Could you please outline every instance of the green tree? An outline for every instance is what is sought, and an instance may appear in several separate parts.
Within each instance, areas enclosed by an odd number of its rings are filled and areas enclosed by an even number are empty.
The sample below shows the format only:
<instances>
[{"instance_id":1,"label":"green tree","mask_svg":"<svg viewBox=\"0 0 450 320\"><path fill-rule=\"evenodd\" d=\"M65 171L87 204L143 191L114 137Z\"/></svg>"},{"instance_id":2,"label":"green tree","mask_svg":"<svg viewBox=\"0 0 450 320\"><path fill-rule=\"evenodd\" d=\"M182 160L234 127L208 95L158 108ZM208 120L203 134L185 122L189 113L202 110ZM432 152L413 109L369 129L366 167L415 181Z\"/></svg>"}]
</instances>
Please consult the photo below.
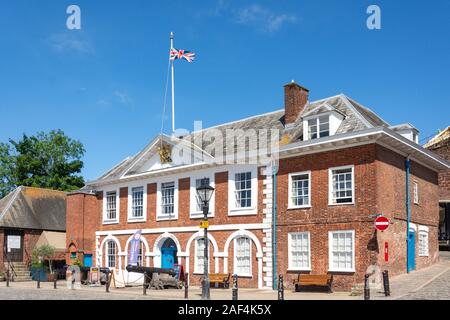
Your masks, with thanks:
<instances>
[{"instance_id":1,"label":"green tree","mask_svg":"<svg viewBox=\"0 0 450 320\"><path fill-rule=\"evenodd\" d=\"M59 130L53 130L48 133L40 132L33 136L27 136L25 133L22 138L17 141L10 139L8 144L0 143L0 197L5 196L9 192L18 186L26 186L46 188L64 191L72 191L78 189L84 185L84 180L80 173L84 165L82 160L85 150L81 142L72 139L65 135L63 131Z\"/></svg>"}]
</instances>

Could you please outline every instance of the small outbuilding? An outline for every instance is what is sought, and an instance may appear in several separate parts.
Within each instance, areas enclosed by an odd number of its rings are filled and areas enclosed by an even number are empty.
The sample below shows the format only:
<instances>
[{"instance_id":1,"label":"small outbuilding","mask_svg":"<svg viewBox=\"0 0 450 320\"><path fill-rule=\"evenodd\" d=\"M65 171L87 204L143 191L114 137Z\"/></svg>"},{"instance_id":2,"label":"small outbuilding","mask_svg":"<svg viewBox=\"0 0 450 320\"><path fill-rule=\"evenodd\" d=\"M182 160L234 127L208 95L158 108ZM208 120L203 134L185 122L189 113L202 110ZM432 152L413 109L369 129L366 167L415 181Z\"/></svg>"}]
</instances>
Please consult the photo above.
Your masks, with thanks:
<instances>
[{"instance_id":1,"label":"small outbuilding","mask_svg":"<svg viewBox=\"0 0 450 320\"><path fill-rule=\"evenodd\" d=\"M19 187L0 200L0 271L7 268L14 269L14 281L26 280L30 280L30 269L32 252L35 247L43 244L47 244L56 248L55 260L60 257L64 260L66 222L66 192L30 187Z\"/></svg>"}]
</instances>

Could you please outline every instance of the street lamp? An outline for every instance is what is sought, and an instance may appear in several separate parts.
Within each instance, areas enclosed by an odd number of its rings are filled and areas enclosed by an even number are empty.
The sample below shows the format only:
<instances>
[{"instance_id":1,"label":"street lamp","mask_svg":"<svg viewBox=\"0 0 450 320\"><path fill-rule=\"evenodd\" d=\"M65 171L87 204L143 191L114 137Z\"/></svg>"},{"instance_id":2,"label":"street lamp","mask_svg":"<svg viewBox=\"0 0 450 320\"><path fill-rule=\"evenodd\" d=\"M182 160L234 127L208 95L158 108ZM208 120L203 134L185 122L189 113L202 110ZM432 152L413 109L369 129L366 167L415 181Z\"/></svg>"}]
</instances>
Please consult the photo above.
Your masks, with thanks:
<instances>
[{"instance_id":1,"label":"street lamp","mask_svg":"<svg viewBox=\"0 0 450 320\"><path fill-rule=\"evenodd\" d=\"M208 256L209 252L208 247L208 239L207 234L208 222L209 202L214 192L214 188L209 185L207 178L203 178L201 182L200 186L196 188L197 193L198 197L202 204L204 219L202 226L204 229L204 274L202 282L202 300L210 300L210 284L208 274Z\"/></svg>"}]
</instances>

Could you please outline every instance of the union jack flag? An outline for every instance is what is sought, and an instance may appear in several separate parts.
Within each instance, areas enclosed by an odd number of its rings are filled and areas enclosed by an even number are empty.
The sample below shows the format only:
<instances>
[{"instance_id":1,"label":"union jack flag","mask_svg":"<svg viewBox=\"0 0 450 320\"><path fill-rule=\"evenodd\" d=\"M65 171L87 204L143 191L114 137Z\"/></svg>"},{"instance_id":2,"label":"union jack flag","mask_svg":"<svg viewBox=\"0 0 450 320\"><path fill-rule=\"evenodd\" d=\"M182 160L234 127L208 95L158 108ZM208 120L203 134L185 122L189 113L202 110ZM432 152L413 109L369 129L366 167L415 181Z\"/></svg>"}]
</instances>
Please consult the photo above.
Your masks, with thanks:
<instances>
[{"instance_id":1,"label":"union jack flag","mask_svg":"<svg viewBox=\"0 0 450 320\"><path fill-rule=\"evenodd\" d=\"M191 63L194 61L195 57L195 53L189 51L183 50L178 50L174 48L170 50L170 60L183 59L184 59Z\"/></svg>"}]
</instances>

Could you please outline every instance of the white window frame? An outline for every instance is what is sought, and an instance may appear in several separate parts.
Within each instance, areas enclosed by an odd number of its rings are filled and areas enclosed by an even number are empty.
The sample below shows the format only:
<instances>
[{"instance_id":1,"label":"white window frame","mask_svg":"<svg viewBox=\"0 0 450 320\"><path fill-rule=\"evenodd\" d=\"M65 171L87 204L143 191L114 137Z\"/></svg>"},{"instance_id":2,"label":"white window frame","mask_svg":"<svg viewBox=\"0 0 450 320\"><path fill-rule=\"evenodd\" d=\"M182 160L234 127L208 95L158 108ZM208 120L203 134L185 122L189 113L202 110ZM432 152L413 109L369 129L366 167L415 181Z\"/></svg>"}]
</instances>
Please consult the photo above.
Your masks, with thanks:
<instances>
[{"instance_id":1,"label":"white window frame","mask_svg":"<svg viewBox=\"0 0 450 320\"><path fill-rule=\"evenodd\" d=\"M252 257L252 239L245 235L244 235L236 237L233 241L234 252L233 255L233 268L234 274L235 274L240 277L253 277L252 270L253 272ZM250 273L239 273L237 270L237 240L240 238L245 238L249 240L249 253L250 257L249 262Z\"/></svg>"},{"instance_id":2,"label":"white window frame","mask_svg":"<svg viewBox=\"0 0 450 320\"><path fill-rule=\"evenodd\" d=\"M107 269L108 268L113 268L115 269L118 262L118 246L116 242L114 240L110 239L111 240L107 240L105 244L106 257L105 261ZM114 267L110 267L110 261L109 244L113 242L115 250L114 257Z\"/></svg>"},{"instance_id":3,"label":"white window frame","mask_svg":"<svg viewBox=\"0 0 450 320\"><path fill-rule=\"evenodd\" d=\"M331 121L330 114L326 113L328 114L324 114L316 115L316 116L305 119L307 128L306 129L308 140L314 140L331 136ZM324 118L325 117L329 118L328 119L328 136L321 137L320 134L320 127L321 121L320 123L320 118ZM315 121L315 125L317 129L317 137L315 138L311 138L310 131L309 121Z\"/></svg>"},{"instance_id":4,"label":"white window frame","mask_svg":"<svg viewBox=\"0 0 450 320\"><path fill-rule=\"evenodd\" d=\"M204 237L199 237L195 239L195 243L194 260L194 274L202 274L204 273L203 266L201 267L199 267L198 263L198 261L199 263L197 254L198 248L198 241L200 240L204 240ZM209 267L210 265L210 255L208 255L208 261L207 261L209 273L212 273L209 271L211 271ZM210 240L208 244L211 245ZM204 261L206 260L204 257Z\"/></svg>"},{"instance_id":5,"label":"white window frame","mask_svg":"<svg viewBox=\"0 0 450 320\"><path fill-rule=\"evenodd\" d=\"M414 204L419 204L419 185L417 181L413 181L413 200Z\"/></svg>"},{"instance_id":6,"label":"white window frame","mask_svg":"<svg viewBox=\"0 0 450 320\"><path fill-rule=\"evenodd\" d=\"M330 206L354 205L356 197L355 192L355 183L356 185L355 176L355 166L353 165L346 165L348 166L344 166L329 168L328 173L328 183L329 187L328 204ZM346 169L350 169L352 170L351 174L352 180L352 200L351 202L339 203L333 203L333 171L338 170L344 170Z\"/></svg>"},{"instance_id":7,"label":"white window frame","mask_svg":"<svg viewBox=\"0 0 450 320\"><path fill-rule=\"evenodd\" d=\"M128 222L132 223L135 222L145 222L147 219L147 184L144 184L141 182L137 183L128 185L128 209L127 207L128 215ZM142 188L143 190L143 216L141 217L134 217L132 208L133 194L132 192L133 188Z\"/></svg>"},{"instance_id":8,"label":"white window frame","mask_svg":"<svg viewBox=\"0 0 450 320\"><path fill-rule=\"evenodd\" d=\"M419 226L418 239L418 255L422 257L428 257L429 255L429 228L425 226ZM421 235L426 235L426 251L424 254L422 251L422 246L423 244L421 240Z\"/></svg>"},{"instance_id":9,"label":"white window frame","mask_svg":"<svg viewBox=\"0 0 450 320\"><path fill-rule=\"evenodd\" d=\"M203 212L197 210L197 200L196 195L197 197L196 182L197 180L205 178L205 177L209 179L210 185L215 189L214 173L210 173L206 174L201 174L195 175L190 177L190 219L198 219L203 218ZM210 200L209 204L209 208L208 217L214 217L215 205L215 191Z\"/></svg>"},{"instance_id":10,"label":"white window frame","mask_svg":"<svg viewBox=\"0 0 450 320\"><path fill-rule=\"evenodd\" d=\"M229 210L228 215L230 216L253 215L257 215L258 197L258 177L257 166L249 165L237 165L228 171L228 206ZM238 173L243 173L246 172L251 172L251 195L252 203L251 207L245 208L236 207L235 198L235 175Z\"/></svg>"},{"instance_id":11,"label":"white window frame","mask_svg":"<svg viewBox=\"0 0 450 320\"><path fill-rule=\"evenodd\" d=\"M156 221L160 221L177 220L178 218L178 208L179 186L179 182L178 178L174 177L170 177L170 178L163 179L157 182L157 206ZM162 213L162 184L167 183L172 183L170 182L174 183L174 213L170 216Z\"/></svg>"},{"instance_id":12,"label":"white window frame","mask_svg":"<svg viewBox=\"0 0 450 320\"><path fill-rule=\"evenodd\" d=\"M307 171L303 172L289 173L288 184L288 209L296 209L307 208L311 208L311 179L311 171ZM292 197L293 199L292 188L292 178L296 176L300 176L301 175L308 175L308 192L309 204L305 205L301 205L297 206L293 204Z\"/></svg>"},{"instance_id":13,"label":"white window frame","mask_svg":"<svg viewBox=\"0 0 450 320\"><path fill-rule=\"evenodd\" d=\"M329 250L328 254L329 266L329 272L355 272L356 261L355 260L355 230L337 230L333 231L329 231L328 234L328 244ZM332 256L333 250L333 234L335 234L336 233L351 233L352 235L352 268L337 268L333 267L333 254Z\"/></svg>"},{"instance_id":14,"label":"white window frame","mask_svg":"<svg viewBox=\"0 0 450 320\"><path fill-rule=\"evenodd\" d=\"M103 225L116 224L118 224L120 220L120 188L109 188L111 189L107 189L103 190L103 217L102 221ZM107 216L107 194L111 192L115 192L116 194L116 218L114 219L108 219Z\"/></svg>"},{"instance_id":15,"label":"white window frame","mask_svg":"<svg viewBox=\"0 0 450 320\"><path fill-rule=\"evenodd\" d=\"M310 232L306 231L304 232L294 232L288 233L288 271L311 271L311 243ZM292 253L292 237L293 235L297 235L299 234L307 234L308 238L308 266L307 268L301 267L295 267L293 266Z\"/></svg>"}]
</instances>

